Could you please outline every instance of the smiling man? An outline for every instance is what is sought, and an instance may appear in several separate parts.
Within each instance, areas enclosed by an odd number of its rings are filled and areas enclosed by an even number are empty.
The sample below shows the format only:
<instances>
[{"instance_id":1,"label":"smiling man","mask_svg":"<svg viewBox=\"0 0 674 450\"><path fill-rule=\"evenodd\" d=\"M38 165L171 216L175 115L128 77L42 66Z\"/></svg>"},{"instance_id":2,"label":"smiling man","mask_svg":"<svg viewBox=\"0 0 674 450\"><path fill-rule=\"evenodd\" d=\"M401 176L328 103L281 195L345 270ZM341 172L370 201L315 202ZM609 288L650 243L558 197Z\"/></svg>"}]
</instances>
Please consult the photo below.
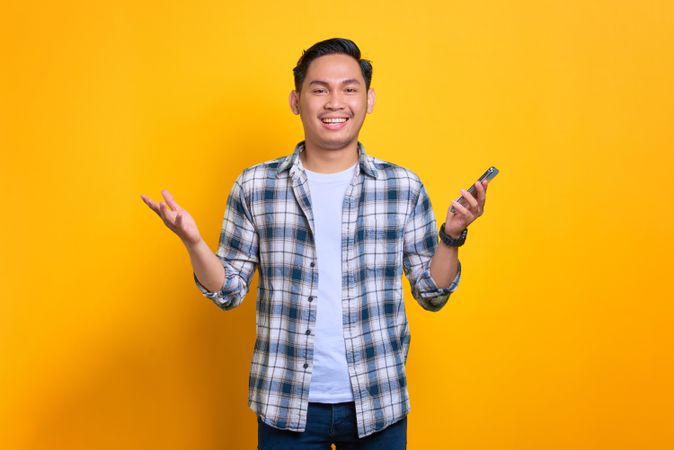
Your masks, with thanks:
<instances>
[{"instance_id":1,"label":"smiling man","mask_svg":"<svg viewBox=\"0 0 674 450\"><path fill-rule=\"evenodd\" d=\"M372 67L352 40L330 39L317 43L304 52L294 69L295 87L289 98L291 110L301 118L305 136L290 155L247 168L236 178L228 199L216 254L203 242L192 216L164 189L165 203L140 196L185 244L191 259L196 287L224 311L239 306L248 292L253 273L259 269L256 315L257 333L249 380L249 405L258 417L258 444L260 449L328 449L333 442L337 449L406 449L407 421L410 405L405 366L411 338L404 306L402 276L406 274L414 299L427 311L440 311L459 283L461 271L457 250L465 241L468 225L483 213L487 182L476 183L477 199L461 188L464 205L454 201L439 231L428 195L418 176L409 170L367 154L357 137L367 114L373 111L376 95L371 87Z\"/></svg>"},{"instance_id":2,"label":"smiling man","mask_svg":"<svg viewBox=\"0 0 674 450\"><path fill-rule=\"evenodd\" d=\"M330 53L323 55L321 51L328 51L341 45L348 49L348 44L338 41L306 52L294 70L296 81L296 88L290 93L290 105L293 112L301 116L304 130L306 152L302 152L305 168L314 169L319 172L332 172L345 169L355 164L359 156L357 150L358 134L367 114L372 112L375 100L374 90L370 88L372 69L369 62L355 59L352 54L360 54L354 43L351 53Z\"/></svg>"}]
</instances>

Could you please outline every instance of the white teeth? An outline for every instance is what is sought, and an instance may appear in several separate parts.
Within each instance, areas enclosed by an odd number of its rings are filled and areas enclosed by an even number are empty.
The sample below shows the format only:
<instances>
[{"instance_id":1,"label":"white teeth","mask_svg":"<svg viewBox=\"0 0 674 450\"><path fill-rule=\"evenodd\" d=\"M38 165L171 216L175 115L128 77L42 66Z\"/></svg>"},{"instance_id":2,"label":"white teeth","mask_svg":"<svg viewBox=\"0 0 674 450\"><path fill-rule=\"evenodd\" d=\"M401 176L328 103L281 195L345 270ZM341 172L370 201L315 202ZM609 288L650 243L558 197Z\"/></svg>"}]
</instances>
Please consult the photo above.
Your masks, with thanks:
<instances>
[{"instance_id":1,"label":"white teeth","mask_svg":"<svg viewBox=\"0 0 674 450\"><path fill-rule=\"evenodd\" d=\"M325 118L321 120L325 123L341 123L346 122L347 119L345 118Z\"/></svg>"}]
</instances>

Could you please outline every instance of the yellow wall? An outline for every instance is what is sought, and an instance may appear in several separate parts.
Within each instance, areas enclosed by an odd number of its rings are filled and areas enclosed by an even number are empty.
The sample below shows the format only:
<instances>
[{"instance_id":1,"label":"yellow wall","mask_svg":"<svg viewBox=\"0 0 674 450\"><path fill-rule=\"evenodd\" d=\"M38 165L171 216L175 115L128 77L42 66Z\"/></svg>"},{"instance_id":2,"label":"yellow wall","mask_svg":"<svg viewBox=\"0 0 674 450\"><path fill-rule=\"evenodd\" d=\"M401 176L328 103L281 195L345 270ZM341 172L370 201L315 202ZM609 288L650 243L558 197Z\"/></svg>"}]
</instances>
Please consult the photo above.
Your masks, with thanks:
<instances>
[{"instance_id":1,"label":"yellow wall","mask_svg":"<svg viewBox=\"0 0 674 450\"><path fill-rule=\"evenodd\" d=\"M474 224L460 256L465 273L460 287L440 314L426 312L406 293L412 338L408 369L412 408L409 418L409 449L513 450L568 449L674 449L671 265L673 224L674 7L670 1L632 1L324 2L122 1L4 2L0 14L0 168L2 257L0 271L0 447L10 449L254 449L257 421L247 406L248 367L254 344L254 298L250 295L240 308L225 314L197 292L185 248L140 199L141 192L157 200L165 187L196 217L202 234L215 250L226 199L235 176L246 166L287 154L302 137L300 122L287 107L292 68L303 48L334 35L353 38L374 63L375 113L367 117L361 138L369 153L415 170L425 182L440 218L451 200L491 164L503 171L490 186L485 215Z\"/></svg>"}]
</instances>

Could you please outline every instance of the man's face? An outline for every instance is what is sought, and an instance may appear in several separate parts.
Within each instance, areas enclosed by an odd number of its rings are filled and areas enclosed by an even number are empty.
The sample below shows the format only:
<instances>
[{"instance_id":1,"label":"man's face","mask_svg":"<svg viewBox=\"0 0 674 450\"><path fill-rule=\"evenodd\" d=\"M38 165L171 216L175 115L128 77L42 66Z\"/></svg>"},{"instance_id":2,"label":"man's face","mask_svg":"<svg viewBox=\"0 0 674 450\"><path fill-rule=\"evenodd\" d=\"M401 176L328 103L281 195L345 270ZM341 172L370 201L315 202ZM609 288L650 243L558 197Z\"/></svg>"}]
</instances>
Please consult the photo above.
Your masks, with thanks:
<instances>
[{"instance_id":1,"label":"man's face","mask_svg":"<svg viewBox=\"0 0 674 450\"><path fill-rule=\"evenodd\" d=\"M366 88L364 79L358 62L350 56L343 54L332 54L318 57L310 63L300 93L292 91L290 95L290 107L295 114L300 114L307 144L327 150L340 150L358 141L358 134L367 113L371 113L375 100L374 91Z\"/></svg>"}]
</instances>

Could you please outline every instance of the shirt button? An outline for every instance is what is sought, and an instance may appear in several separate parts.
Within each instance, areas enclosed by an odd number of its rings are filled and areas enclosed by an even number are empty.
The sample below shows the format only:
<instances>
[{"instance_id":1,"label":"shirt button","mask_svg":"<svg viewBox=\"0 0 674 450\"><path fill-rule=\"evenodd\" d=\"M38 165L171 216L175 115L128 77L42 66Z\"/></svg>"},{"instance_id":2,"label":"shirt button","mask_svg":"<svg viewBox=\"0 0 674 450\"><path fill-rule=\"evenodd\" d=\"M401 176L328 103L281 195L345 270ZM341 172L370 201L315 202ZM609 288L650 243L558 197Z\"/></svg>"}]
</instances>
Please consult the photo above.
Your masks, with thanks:
<instances>
[{"instance_id":1,"label":"shirt button","mask_svg":"<svg viewBox=\"0 0 674 450\"><path fill-rule=\"evenodd\" d=\"M312 302L314 298L313 296L309 296L308 299L309 302Z\"/></svg>"},{"instance_id":2,"label":"shirt button","mask_svg":"<svg viewBox=\"0 0 674 450\"><path fill-rule=\"evenodd\" d=\"M308 335L310 335L311 331L309 328L308 330L306 330L305 334Z\"/></svg>"},{"instance_id":3,"label":"shirt button","mask_svg":"<svg viewBox=\"0 0 674 450\"><path fill-rule=\"evenodd\" d=\"M307 363L306 362L303 366L305 369L309 367L309 364Z\"/></svg>"},{"instance_id":4,"label":"shirt button","mask_svg":"<svg viewBox=\"0 0 674 450\"><path fill-rule=\"evenodd\" d=\"M315 262L311 262L310 265L311 267L315 267Z\"/></svg>"}]
</instances>

